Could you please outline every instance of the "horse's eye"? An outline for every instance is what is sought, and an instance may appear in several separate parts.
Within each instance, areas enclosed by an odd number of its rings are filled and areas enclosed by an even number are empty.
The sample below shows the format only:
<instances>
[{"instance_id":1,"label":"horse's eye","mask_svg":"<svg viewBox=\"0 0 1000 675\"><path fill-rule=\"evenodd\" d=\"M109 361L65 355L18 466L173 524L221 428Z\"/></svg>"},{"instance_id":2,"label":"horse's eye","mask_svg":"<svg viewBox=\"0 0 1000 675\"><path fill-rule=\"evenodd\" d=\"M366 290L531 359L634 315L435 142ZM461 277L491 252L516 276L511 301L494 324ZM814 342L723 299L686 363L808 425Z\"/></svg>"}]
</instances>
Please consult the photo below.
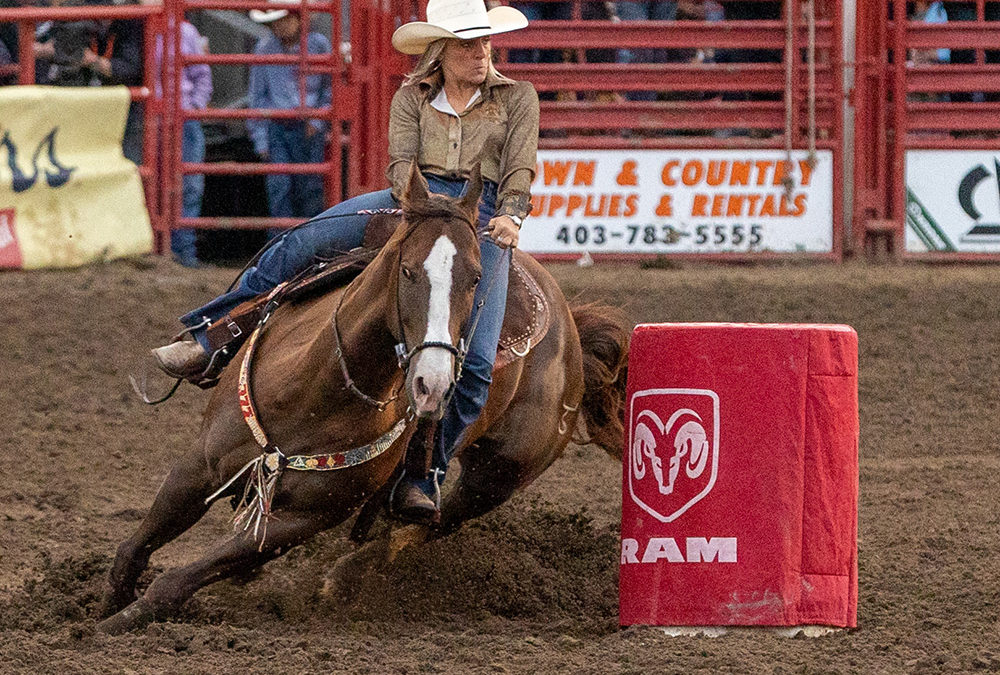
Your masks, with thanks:
<instances>
[{"instance_id":1,"label":"horse's eye","mask_svg":"<svg viewBox=\"0 0 1000 675\"><path fill-rule=\"evenodd\" d=\"M478 285L482 278L482 274L477 274L474 279L473 284L472 284L474 287Z\"/></svg>"},{"instance_id":2,"label":"horse's eye","mask_svg":"<svg viewBox=\"0 0 1000 675\"><path fill-rule=\"evenodd\" d=\"M413 274L411 270L405 266L401 266L401 272L406 279L412 281L413 279Z\"/></svg>"}]
</instances>

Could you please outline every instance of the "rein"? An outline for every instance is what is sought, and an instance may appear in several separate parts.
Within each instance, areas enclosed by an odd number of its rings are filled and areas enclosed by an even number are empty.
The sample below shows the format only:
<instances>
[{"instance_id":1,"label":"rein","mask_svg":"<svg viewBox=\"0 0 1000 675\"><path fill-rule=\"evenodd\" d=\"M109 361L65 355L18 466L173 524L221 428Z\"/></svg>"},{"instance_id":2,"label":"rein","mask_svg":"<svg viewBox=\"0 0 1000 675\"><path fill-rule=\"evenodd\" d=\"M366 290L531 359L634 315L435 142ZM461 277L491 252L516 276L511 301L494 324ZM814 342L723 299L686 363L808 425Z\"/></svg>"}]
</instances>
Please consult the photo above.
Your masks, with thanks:
<instances>
[{"instance_id":1,"label":"rein","mask_svg":"<svg viewBox=\"0 0 1000 675\"><path fill-rule=\"evenodd\" d=\"M316 471L329 471L349 468L369 461L385 452L402 436L413 416L409 413L399 420L386 432L369 444L332 454L286 456L268 437L259 419L251 388L251 368L259 338L278 304L275 299L289 282L284 282L271 291L262 318L250 337L240 368L238 384L239 405L243 417L262 453L247 463L221 487L205 499L205 504L210 504L229 489L247 471L250 477L239 500L236 504L233 525L235 531L247 531L252 527L255 540L259 539L259 551L263 550L269 520L272 516L272 504L278 480L283 470ZM334 327L337 350L346 379L353 392L363 395L353 384L346 372L336 328ZM399 390L386 404L398 398Z\"/></svg>"},{"instance_id":2,"label":"rein","mask_svg":"<svg viewBox=\"0 0 1000 675\"><path fill-rule=\"evenodd\" d=\"M389 449L403 434L414 417L411 409L378 439L364 446L333 454L287 456L268 437L259 419L251 388L251 368L259 339L278 304L277 300L288 282L284 282L273 289L268 296L261 319L249 339L239 373L238 387L239 403L242 415L262 453L247 463L223 485L204 501L209 504L222 495L243 475L249 472L249 479L236 506L233 525L236 532L252 530L254 539L259 541L259 550L263 550L269 521L272 516L272 503L279 477L284 470L310 470L327 471L347 468L367 462ZM337 320L342 304L356 278L343 291L331 320L336 354L346 388L361 400L381 412L398 399L405 385L405 378L398 389L384 402L362 392L354 383L347 366ZM405 372L414 356L425 348L444 348L456 357L456 381L460 373L467 349L465 338L460 340L459 347L441 341L426 341L408 350L397 292L396 308L402 342L395 347L399 367ZM480 303L472 327L474 331L485 300ZM487 291L487 298L495 279L491 278ZM454 384L445 398L449 401L454 389ZM470 220L469 225L475 230L474 224Z\"/></svg>"},{"instance_id":3,"label":"rein","mask_svg":"<svg viewBox=\"0 0 1000 675\"><path fill-rule=\"evenodd\" d=\"M381 401L370 396L361 391L355 384L349 373L348 368L342 346L337 319L340 309L350 287L350 283L343 291L331 321L335 345L335 353L347 389L364 402L382 412L392 403L397 400L405 384L405 378L398 389L386 401Z\"/></svg>"},{"instance_id":4,"label":"rein","mask_svg":"<svg viewBox=\"0 0 1000 675\"><path fill-rule=\"evenodd\" d=\"M166 393L158 398L151 398L147 392L146 375L143 374L141 383L135 376L130 374L129 378L132 388L142 401L148 405L157 405L166 401L174 395L185 378L176 378L174 383ZM339 218L363 215L402 215L402 208L381 208L379 209L364 209L353 212L314 217L286 230L286 233L294 231L309 224ZM267 243L247 262L227 288L226 292L231 292L242 277L279 238L275 238ZM223 355L217 352L212 355L208 365L199 377L206 384L196 383L204 389L213 385L217 378L213 379L210 374L217 374L218 360ZM192 335L194 331L209 324L208 320L196 326L187 327L174 337L174 342L187 335ZM300 275L296 275L290 282L298 279ZM339 336L335 334L339 347ZM362 392L356 392L364 399ZM349 380L351 387L353 382Z\"/></svg>"}]
</instances>

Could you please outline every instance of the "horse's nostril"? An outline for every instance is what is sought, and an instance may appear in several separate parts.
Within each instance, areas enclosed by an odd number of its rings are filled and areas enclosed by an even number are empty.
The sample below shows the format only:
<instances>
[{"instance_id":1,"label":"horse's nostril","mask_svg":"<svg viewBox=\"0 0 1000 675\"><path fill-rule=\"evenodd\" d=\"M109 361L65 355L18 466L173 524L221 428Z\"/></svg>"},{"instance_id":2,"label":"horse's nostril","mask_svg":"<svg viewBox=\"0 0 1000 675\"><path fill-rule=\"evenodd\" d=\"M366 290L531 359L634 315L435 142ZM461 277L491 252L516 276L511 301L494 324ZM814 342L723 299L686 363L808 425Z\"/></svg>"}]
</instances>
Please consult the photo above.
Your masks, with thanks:
<instances>
[{"instance_id":1,"label":"horse's nostril","mask_svg":"<svg viewBox=\"0 0 1000 675\"><path fill-rule=\"evenodd\" d=\"M425 396L429 394L429 391L425 384L424 377L417 377L415 383L415 390L417 394Z\"/></svg>"}]
</instances>

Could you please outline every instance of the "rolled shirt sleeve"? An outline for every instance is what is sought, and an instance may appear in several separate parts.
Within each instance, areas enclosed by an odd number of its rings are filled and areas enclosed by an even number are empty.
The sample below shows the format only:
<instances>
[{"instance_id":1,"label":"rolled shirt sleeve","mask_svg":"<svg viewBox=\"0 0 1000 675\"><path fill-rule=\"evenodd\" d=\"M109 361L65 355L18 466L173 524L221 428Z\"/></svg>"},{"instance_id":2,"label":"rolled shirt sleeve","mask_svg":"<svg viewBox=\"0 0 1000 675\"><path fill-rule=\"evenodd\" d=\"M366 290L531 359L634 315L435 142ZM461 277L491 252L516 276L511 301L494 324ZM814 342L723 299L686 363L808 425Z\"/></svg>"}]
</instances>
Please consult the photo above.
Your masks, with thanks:
<instances>
[{"instance_id":1,"label":"rolled shirt sleeve","mask_svg":"<svg viewBox=\"0 0 1000 675\"><path fill-rule=\"evenodd\" d=\"M527 82L517 82L508 103L508 129L499 164L497 215L508 215L524 218L531 212L530 187L535 177L539 124L539 99L532 85Z\"/></svg>"},{"instance_id":2,"label":"rolled shirt sleeve","mask_svg":"<svg viewBox=\"0 0 1000 675\"><path fill-rule=\"evenodd\" d=\"M389 127L389 162L386 175L392 187L392 194L398 199L402 194L408 179L410 163L414 157L419 157L421 136L420 119L420 109L422 93L417 86L405 86L396 91L391 104Z\"/></svg>"}]
</instances>

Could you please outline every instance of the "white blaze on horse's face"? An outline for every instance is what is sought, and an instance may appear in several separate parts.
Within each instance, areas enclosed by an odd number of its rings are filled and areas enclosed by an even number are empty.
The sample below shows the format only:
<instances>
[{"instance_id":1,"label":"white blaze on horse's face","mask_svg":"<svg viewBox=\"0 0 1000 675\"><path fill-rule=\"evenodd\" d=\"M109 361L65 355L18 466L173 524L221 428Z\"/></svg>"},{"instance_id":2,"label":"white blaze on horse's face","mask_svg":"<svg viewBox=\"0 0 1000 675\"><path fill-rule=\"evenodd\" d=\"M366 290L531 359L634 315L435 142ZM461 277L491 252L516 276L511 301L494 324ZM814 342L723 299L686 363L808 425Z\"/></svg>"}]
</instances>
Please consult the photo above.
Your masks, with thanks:
<instances>
[{"instance_id":1,"label":"white blaze on horse's face","mask_svg":"<svg viewBox=\"0 0 1000 675\"><path fill-rule=\"evenodd\" d=\"M423 342L441 342L452 345L453 341L450 331L451 300L453 281L453 267L457 249L448 236L442 235L437 240L423 264L430 286L427 316L427 327ZM454 371L454 356L443 348L430 347L419 352L411 364L410 376L411 398L418 415L441 415L444 397L453 383Z\"/></svg>"}]
</instances>

